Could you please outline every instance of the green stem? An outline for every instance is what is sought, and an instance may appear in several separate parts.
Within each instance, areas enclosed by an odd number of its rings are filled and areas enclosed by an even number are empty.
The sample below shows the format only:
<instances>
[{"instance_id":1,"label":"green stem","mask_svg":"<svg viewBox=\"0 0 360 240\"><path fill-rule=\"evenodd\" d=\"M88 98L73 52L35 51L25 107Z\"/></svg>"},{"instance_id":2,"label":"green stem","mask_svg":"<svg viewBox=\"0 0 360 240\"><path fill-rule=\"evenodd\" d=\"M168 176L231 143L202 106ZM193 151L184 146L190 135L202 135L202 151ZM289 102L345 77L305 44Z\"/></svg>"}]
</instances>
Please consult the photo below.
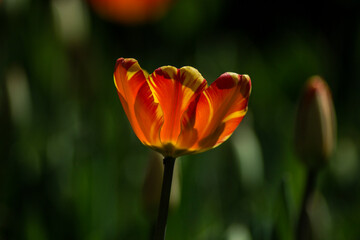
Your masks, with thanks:
<instances>
[{"instance_id":1,"label":"green stem","mask_svg":"<svg viewBox=\"0 0 360 240\"><path fill-rule=\"evenodd\" d=\"M308 206L314 191L316 183L317 175L318 171L316 170L310 170L308 173L306 181L305 191L303 196L300 214L297 226L297 235L296 239L299 240L309 239L311 232L310 226L309 217L307 213L307 206Z\"/></svg>"},{"instance_id":2,"label":"green stem","mask_svg":"<svg viewBox=\"0 0 360 240\"><path fill-rule=\"evenodd\" d=\"M169 201L170 197L171 188L175 158L169 157L165 157L163 161L164 165L164 171L163 178L161 195L158 213L158 217L157 222L155 229L154 240L164 240L165 238L165 232L168 214Z\"/></svg>"}]
</instances>

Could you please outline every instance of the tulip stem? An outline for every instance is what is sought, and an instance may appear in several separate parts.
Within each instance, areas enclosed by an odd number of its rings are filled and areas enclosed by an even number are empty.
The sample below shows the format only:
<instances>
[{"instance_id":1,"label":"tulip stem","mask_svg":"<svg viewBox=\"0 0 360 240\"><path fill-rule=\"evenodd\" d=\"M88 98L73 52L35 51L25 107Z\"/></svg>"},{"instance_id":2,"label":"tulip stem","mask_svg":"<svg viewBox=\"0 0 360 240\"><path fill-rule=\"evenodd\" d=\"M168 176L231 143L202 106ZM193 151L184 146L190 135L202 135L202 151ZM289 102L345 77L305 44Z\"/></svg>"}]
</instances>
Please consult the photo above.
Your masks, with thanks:
<instances>
[{"instance_id":1,"label":"tulip stem","mask_svg":"<svg viewBox=\"0 0 360 240\"><path fill-rule=\"evenodd\" d=\"M299 240L309 239L309 236L311 233L309 218L307 211L307 209L315 188L318 170L310 170L307 175L306 184L303 197L302 202L299 218L296 231L297 235L296 239Z\"/></svg>"},{"instance_id":2,"label":"tulip stem","mask_svg":"<svg viewBox=\"0 0 360 240\"><path fill-rule=\"evenodd\" d=\"M164 171L163 178L161 195L160 200L157 223L155 229L154 240L164 240L165 238L165 232L168 214L168 210L172 181L175 158L171 157L165 157L163 161L164 167Z\"/></svg>"}]
</instances>

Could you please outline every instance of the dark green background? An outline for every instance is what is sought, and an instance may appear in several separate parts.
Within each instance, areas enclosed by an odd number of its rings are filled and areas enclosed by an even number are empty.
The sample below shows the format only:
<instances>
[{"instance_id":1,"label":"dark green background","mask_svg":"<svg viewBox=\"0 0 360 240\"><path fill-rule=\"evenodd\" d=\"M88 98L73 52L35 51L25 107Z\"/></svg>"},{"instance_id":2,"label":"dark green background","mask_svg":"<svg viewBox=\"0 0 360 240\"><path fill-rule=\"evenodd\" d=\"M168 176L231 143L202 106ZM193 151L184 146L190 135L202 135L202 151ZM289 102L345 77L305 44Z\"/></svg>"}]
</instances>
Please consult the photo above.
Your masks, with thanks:
<instances>
[{"instance_id":1,"label":"dark green background","mask_svg":"<svg viewBox=\"0 0 360 240\"><path fill-rule=\"evenodd\" d=\"M162 19L134 26L117 24L99 17L86 2L75 1L74 13L62 6L71 1L1 0L0 8L0 239L35 239L148 239L152 227L142 208L142 187L151 150L143 146L133 133L118 98L112 77L115 62L118 57L134 57L148 73L163 65L183 66L188 65L197 68L210 84L222 73L229 71L250 74L253 88L246 117L229 141L217 148L201 154L179 158L177 167L180 171L181 193L180 205L169 214L167 239L175 240L194 239L290 239L297 220L306 171L294 152L294 125L299 95L307 78L317 73L326 79L332 91L337 115L338 131L337 148L330 162L321 172L318 180L313 222L316 239L360 239L360 202L359 155L360 93L360 10L358 1L291 2L287 1L266 2L261 1L177 0ZM76 29L71 33L64 33L60 21L62 15L66 17L65 29Z\"/></svg>"}]
</instances>

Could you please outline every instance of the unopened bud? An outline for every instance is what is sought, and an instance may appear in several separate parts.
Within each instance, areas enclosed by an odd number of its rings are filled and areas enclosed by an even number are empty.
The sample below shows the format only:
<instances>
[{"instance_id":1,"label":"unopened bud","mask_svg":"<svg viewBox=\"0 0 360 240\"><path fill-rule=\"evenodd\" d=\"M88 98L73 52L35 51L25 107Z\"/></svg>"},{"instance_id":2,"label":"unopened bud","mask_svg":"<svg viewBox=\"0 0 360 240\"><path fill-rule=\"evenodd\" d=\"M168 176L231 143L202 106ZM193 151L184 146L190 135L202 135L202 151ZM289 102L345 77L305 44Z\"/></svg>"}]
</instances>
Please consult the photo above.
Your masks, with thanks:
<instances>
[{"instance_id":1,"label":"unopened bud","mask_svg":"<svg viewBox=\"0 0 360 240\"><path fill-rule=\"evenodd\" d=\"M297 117L295 137L295 147L302 161L311 169L320 167L327 162L333 151L336 139L336 121L334 107L330 90L326 82L320 76L313 76L308 81L305 87L305 89L301 97Z\"/></svg>"},{"instance_id":2,"label":"unopened bud","mask_svg":"<svg viewBox=\"0 0 360 240\"><path fill-rule=\"evenodd\" d=\"M149 159L147 170L143 186L143 207L145 212L147 216L151 221L155 220L157 216L160 199L162 187L163 171L164 173L163 159L162 155L154 152ZM179 205L180 199L180 193L179 164L175 163L171 190L170 194L169 209L170 212L175 209Z\"/></svg>"}]
</instances>

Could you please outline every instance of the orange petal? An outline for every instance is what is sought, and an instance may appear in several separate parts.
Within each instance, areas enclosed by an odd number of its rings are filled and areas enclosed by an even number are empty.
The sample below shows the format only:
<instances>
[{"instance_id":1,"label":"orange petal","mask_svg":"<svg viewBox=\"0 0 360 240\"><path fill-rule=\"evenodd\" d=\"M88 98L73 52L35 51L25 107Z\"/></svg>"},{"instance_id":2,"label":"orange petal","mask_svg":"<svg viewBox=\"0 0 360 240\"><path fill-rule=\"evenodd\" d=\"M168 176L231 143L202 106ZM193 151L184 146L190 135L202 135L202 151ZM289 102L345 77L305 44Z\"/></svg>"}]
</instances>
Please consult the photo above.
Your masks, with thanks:
<instances>
[{"instance_id":1,"label":"orange petal","mask_svg":"<svg viewBox=\"0 0 360 240\"><path fill-rule=\"evenodd\" d=\"M146 72L142 70L138 63L135 59L127 59L121 58L117 60L114 73L114 80L121 103L135 133L140 140L140 141L149 146L160 146L159 130L163 122L163 115L159 104L154 101L154 97L146 80L147 74Z\"/></svg>"},{"instance_id":2,"label":"orange petal","mask_svg":"<svg viewBox=\"0 0 360 240\"><path fill-rule=\"evenodd\" d=\"M248 100L251 90L251 81L248 75L240 75L233 73L224 73L209 87L203 92L199 98L193 117L195 120L194 127L197 131L199 141L188 150L202 152L217 146L229 138L243 118L247 111Z\"/></svg>"},{"instance_id":3,"label":"orange petal","mask_svg":"<svg viewBox=\"0 0 360 240\"><path fill-rule=\"evenodd\" d=\"M155 102L159 102L164 114L164 123L161 129L160 135L161 141L167 150L168 154L172 154L171 151L174 151L174 146L176 146L177 140L181 132L181 119L183 114L188 108L189 104L193 101L197 94L198 94L204 90L207 84L205 80L195 68L189 67L183 67L179 69L171 66L165 66L157 69L148 79L150 87L154 94Z\"/></svg>"},{"instance_id":4,"label":"orange petal","mask_svg":"<svg viewBox=\"0 0 360 240\"><path fill-rule=\"evenodd\" d=\"M181 120L181 132L178 138L176 146L180 149L187 149L189 153L190 152L192 151L188 150L193 146L198 139L198 130L194 128L195 122L195 116L198 102L201 95L201 93L198 93L193 100L189 105L187 110L183 113Z\"/></svg>"}]
</instances>

